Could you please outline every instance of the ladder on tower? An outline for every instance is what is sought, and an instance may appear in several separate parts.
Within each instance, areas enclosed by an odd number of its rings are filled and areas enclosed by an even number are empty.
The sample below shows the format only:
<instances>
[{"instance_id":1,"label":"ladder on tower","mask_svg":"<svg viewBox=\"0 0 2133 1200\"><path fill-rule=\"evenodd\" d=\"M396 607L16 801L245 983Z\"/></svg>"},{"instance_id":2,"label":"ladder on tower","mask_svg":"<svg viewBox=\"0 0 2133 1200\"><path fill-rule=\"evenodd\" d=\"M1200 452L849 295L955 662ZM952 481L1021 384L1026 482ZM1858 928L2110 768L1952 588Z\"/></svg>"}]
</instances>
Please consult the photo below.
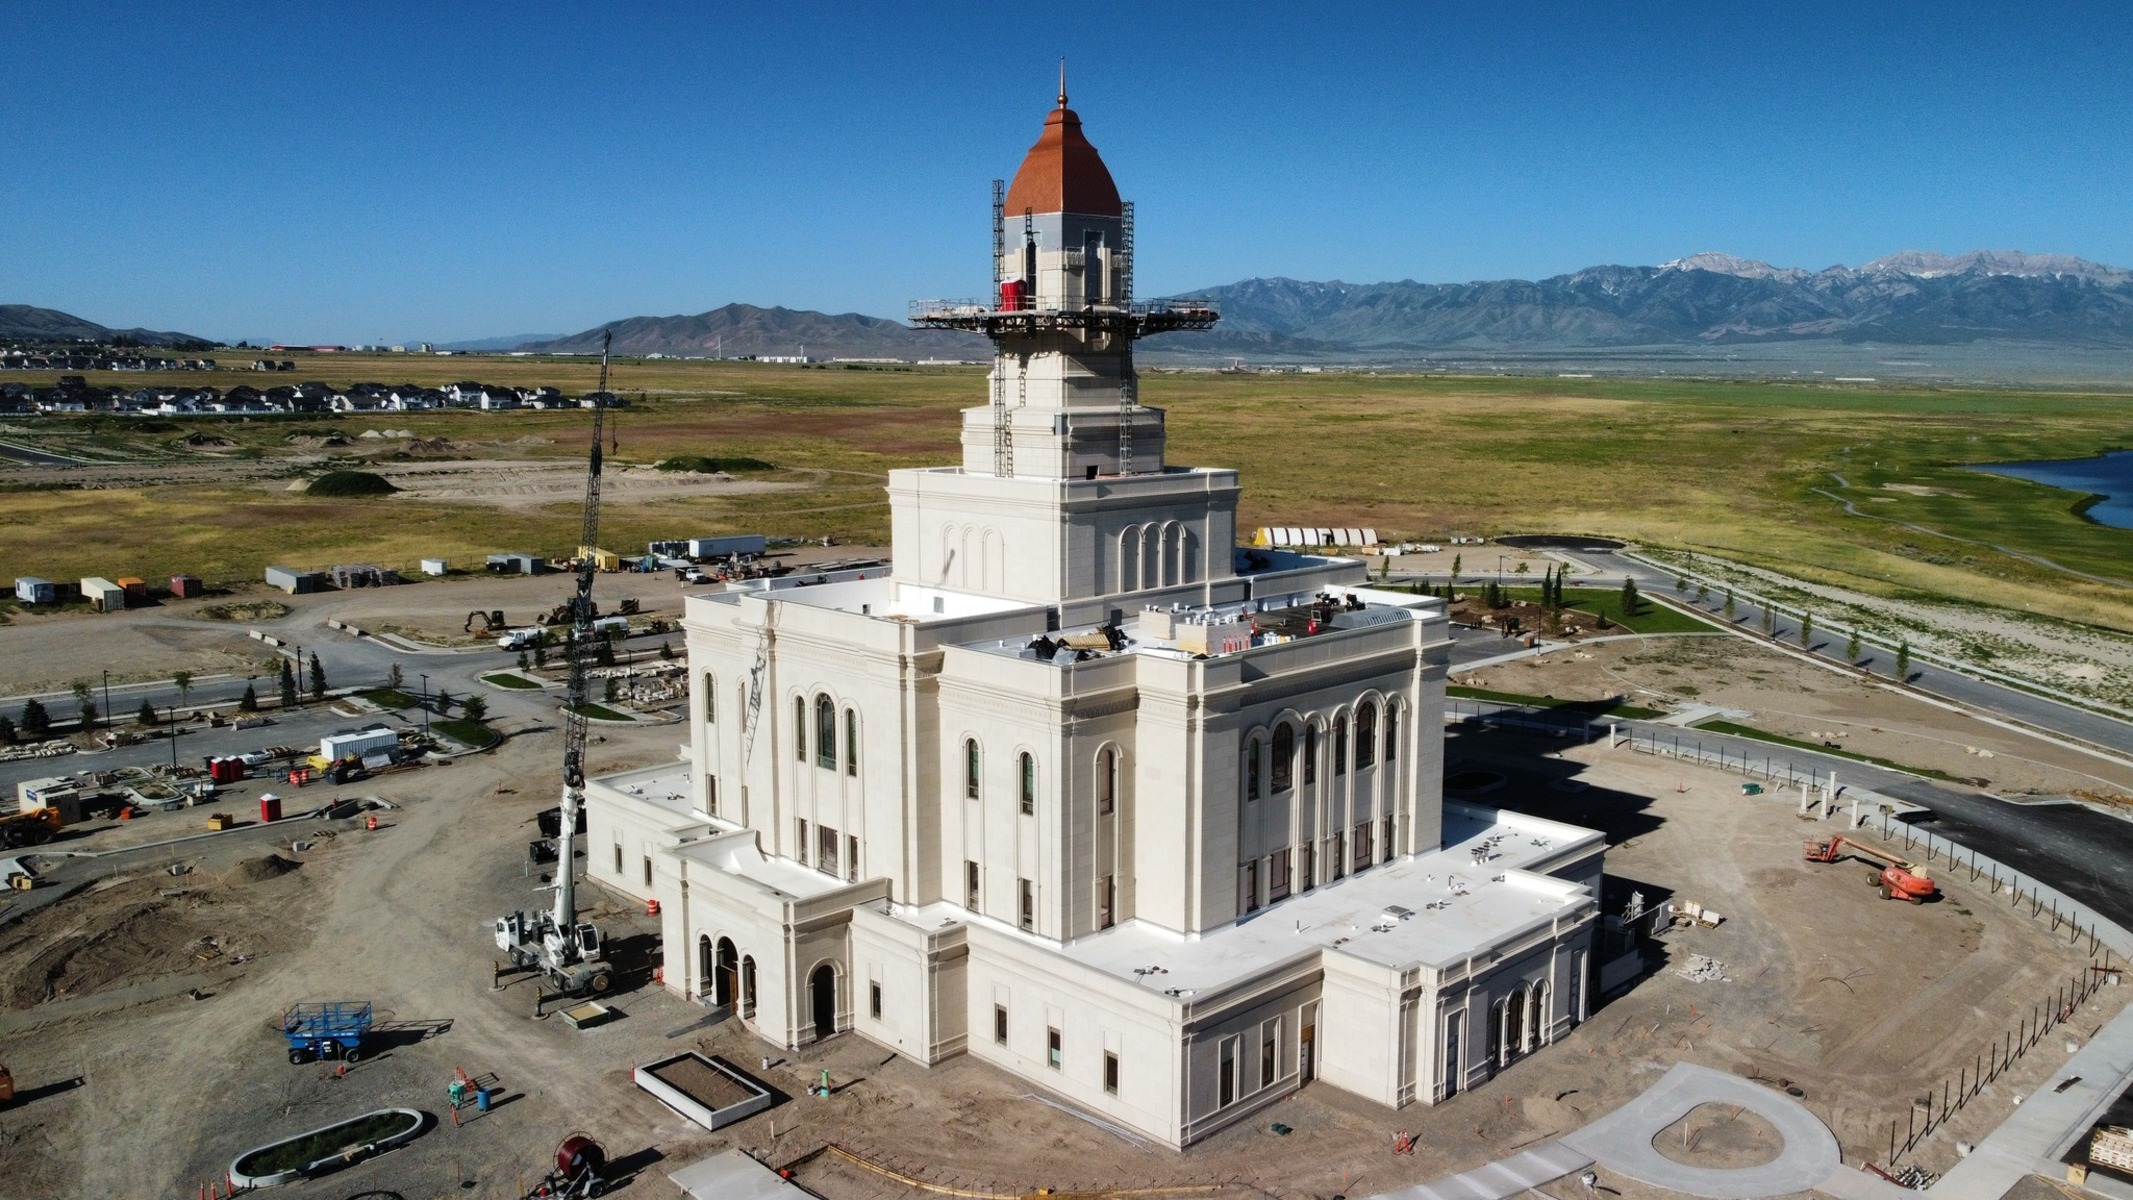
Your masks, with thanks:
<instances>
[{"instance_id":1,"label":"ladder on tower","mask_svg":"<svg viewBox=\"0 0 2133 1200\"><path fill-rule=\"evenodd\" d=\"M1133 474L1133 453L1137 400L1137 378L1132 359L1132 338L1129 331L1125 336L1124 351L1121 361L1118 468L1119 475ZM1131 201L1122 203L1119 283L1120 303L1130 316L1132 301L1132 270L1134 243L1134 206Z\"/></svg>"},{"instance_id":2,"label":"ladder on tower","mask_svg":"<svg viewBox=\"0 0 2133 1200\"><path fill-rule=\"evenodd\" d=\"M991 403L993 426L995 475L1004 478L1013 476L1013 447L1005 401L1004 381L1000 374L1005 366L1005 358L996 352L996 362L993 374ZM1001 286L1004 280L1004 182L996 178L992 184L993 256L992 272L993 286L989 304L997 306L1001 301Z\"/></svg>"}]
</instances>

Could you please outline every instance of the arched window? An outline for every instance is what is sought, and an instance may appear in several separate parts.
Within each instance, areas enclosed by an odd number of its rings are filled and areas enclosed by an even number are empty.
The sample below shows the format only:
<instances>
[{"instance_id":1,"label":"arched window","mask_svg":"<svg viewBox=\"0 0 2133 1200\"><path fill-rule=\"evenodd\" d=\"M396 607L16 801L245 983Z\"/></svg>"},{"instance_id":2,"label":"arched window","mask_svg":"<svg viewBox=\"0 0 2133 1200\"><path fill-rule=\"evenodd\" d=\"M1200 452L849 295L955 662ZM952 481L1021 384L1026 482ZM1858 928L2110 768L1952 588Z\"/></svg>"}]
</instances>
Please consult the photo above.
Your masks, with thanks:
<instances>
[{"instance_id":1,"label":"arched window","mask_svg":"<svg viewBox=\"0 0 2133 1200\"><path fill-rule=\"evenodd\" d=\"M981 755L979 745L975 739L966 739L964 744L965 778L964 786L966 799L980 799Z\"/></svg>"},{"instance_id":2,"label":"arched window","mask_svg":"<svg viewBox=\"0 0 2133 1200\"><path fill-rule=\"evenodd\" d=\"M795 756L796 761L805 762L807 757L807 707L805 698L796 696L794 700L794 710L795 714L793 732Z\"/></svg>"},{"instance_id":3,"label":"arched window","mask_svg":"<svg viewBox=\"0 0 2133 1200\"><path fill-rule=\"evenodd\" d=\"M846 708L845 713L845 771L848 776L856 776L858 767L858 741L857 714L855 708Z\"/></svg>"},{"instance_id":4,"label":"arched window","mask_svg":"<svg viewBox=\"0 0 2133 1200\"><path fill-rule=\"evenodd\" d=\"M1346 774L1347 764L1348 719L1345 712L1335 716L1331 737L1333 764L1333 775L1338 776Z\"/></svg>"},{"instance_id":5,"label":"arched window","mask_svg":"<svg viewBox=\"0 0 2133 1200\"><path fill-rule=\"evenodd\" d=\"M1033 815L1035 811L1036 789L1036 765L1033 755L1025 752L1018 757L1018 795L1020 812L1025 815Z\"/></svg>"},{"instance_id":6,"label":"arched window","mask_svg":"<svg viewBox=\"0 0 2133 1200\"><path fill-rule=\"evenodd\" d=\"M1273 792L1279 794L1290 790L1293 782L1294 732L1290 725L1285 722L1277 726L1272 739L1271 783Z\"/></svg>"},{"instance_id":7,"label":"arched window","mask_svg":"<svg viewBox=\"0 0 2133 1200\"><path fill-rule=\"evenodd\" d=\"M707 671L703 677L703 692L705 700L705 714L704 719L707 724L715 724L717 720L717 704L715 676Z\"/></svg>"},{"instance_id":8,"label":"arched window","mask_svg":"<svg viewBox=\"0 0 2133 1200\"><path fill-rule=\"evenodd\" d=\"M1314 785L1317 779L1319 747L1319 730L1315 724L1309 724L1305 730L1303 764L1303 784Z\"/></svg>"},{"instance_id":9,"label":"arched window","mask_svg":"<svg viewBox=\"0 0 2133 1200\"><path fill-rule=\"evenodd\" d=\"M1139 568L1141 555L1140 546L1140 527L1130 526L1120 533L1118 567L1119 591L1128 592L1139 590L1140 584Z\"/></svg>"},{"instance_id":10,"label":"arched window","mask_svg":"<svg viewBox=\"0 0 2133 1200\"><path fill-rule=\"evenodd\" d=\"M816 762L818 766L834 770L837 765L837 719L836 706L829 696L822 694L816 698Z\"/></svg>"},{"instance_id":11,"label":"arched window","mask_svg":"<svg viewBox=\"0 0 2133 1200\"><path fill-rule=\"evenodd\" d=\"M1365 701L1357 710L1355 729L1355 747L1354 758L1355 766L1360 769L1372 766L1376 759L1377 731L1377 710L1374 704Z\"/></svg>"},{"instance_id":12,"label":"arched window","mask_svg":"<svg viewBox=\"0 0 2133 1200\"><path fill-rule=\"evenodd\" d=\"M1098 810L1101 815L1115 812L1118 779L1117 760L1117 750L1107 747L1099 756L1098 767Z\"/></svg>"},{"instance_id":13,"label":"arched window","mask_svg":"<svg viewBox=\"0 0 2133 1200\"><path fill-rule=\"evenodd\" d=\"M1385 731L1383 757L1385 761L1390 762L1397 759L1399 710L1396 703L1388 701L1385 708Z\"/></svg>"},{"instance_id":14,"label":"arched window","mask_svg":"<svg viewBox=\"0 0 2133 1200\"><path fill-rule=\"evenodd\" d=\"M1259 739L1255 737L1249 740L1246 750L1245 773L1246 777L1245 800L1250 801L1259 799L1261 788L1261 763L1262 745Z\"/></svg>"}]
</instances>

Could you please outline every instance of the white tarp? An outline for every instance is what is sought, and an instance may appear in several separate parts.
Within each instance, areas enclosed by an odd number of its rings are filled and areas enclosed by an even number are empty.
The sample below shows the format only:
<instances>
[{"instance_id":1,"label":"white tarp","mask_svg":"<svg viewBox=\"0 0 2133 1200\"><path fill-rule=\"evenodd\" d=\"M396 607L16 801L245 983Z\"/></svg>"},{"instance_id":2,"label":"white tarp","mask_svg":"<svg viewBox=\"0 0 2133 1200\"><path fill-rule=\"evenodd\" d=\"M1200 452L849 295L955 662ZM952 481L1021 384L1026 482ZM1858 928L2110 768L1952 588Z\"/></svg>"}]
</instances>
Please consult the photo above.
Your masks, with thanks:
<instances>
[{"instance_id":1,"label":"white tarp","mask_svg":"<svg viewBox=\"0 0 2133 1200\"><path fill-rule=\"evenodd\" d=\"M738 1149L731 1149L705 1158L669 1173L669 1179L695 1200L806 1200L806 1193L765 1165Z\"/></svg>"}]
</instances>

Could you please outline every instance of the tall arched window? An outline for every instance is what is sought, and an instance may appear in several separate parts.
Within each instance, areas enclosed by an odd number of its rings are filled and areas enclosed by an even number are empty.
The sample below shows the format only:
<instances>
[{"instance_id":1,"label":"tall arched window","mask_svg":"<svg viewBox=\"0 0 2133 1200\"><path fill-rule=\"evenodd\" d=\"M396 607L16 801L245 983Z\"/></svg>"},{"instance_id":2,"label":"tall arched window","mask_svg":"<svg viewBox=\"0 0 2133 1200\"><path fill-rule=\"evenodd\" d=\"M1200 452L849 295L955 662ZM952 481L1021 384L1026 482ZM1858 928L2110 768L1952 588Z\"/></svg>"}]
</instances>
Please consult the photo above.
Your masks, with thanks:
<instances>
[{"instance_id":1,"label":"tall arched window","mask_svg":"<svg viewBox=\"0 0 2133 1200\"><path fill-rule=\"evenodd\" d=\"M859 749L858 745L857 714L855 708L846 708L845 713L845 742L844 749L846 775L851 776L857 775Z\"/></svg>"},{"instance_id":2,"label":"tall arched window","mask_svg":"<svg viewBox=\"0 0 2133 1200\"><path fill-rule=\"evenodd\" d=\"M1358 769L1372 766L1376 759L1377 729L1377 707L1368 701L1359 706L1356 717L1354 762Z\"/></svg>"},{"instance_id":3,"label":"tall arched window","mask_svg":"<svg viewBox=\"0 0 2133 1200\"><path fill-rule=\"evenodd\" d=\"M1289 791L1293 783L1294 731L1285 721L1275 729L1272 740L1271 783L1273 793L1280 794Z\"/></svg>"},{"instance_id":4,"label":"tall arched window","mask_svg":"<svg viewBox=\"0 0 2133 1200\"><path fill-rule=\"evenodd\" d=\"M715 677L712 673L706 672L703 677L703 692L705 700L705 714L704 719L707 724L715 724L717 720L717 709L716 684Z\"/></svg>"},{"instance_id":5,"label":"tall arched window","mask_svg":"<svg viewBox=\"0 0 2133 1200\"><path fill-rule=\"evenodd\" d=\"M1098 757L1098 810L1100 814L1107 814L1115 811L1118 784L1117 751L1113 748L1105 748Z\"/></svg>"},{"instance_id":6,"label":"tall arched window","mask_svg":"<svg viewBox=\"0 0 2133 1200\"><path fill-rule=\"evenodd\" d=\"M796 761L805 762L807 757L807 706L805 698L796 696L794 700L794 710L795 714L793 732L794 747Z\"/></svg>"},{"instance_id":7,"label":"tall arched window","mask_svg":"<svg viewBox=\"0 0 2133 1200\"><path fill-rule=\"evenodd\" d=\"M1332 729L1331 746L1333 761L1333 775L1338 776L1346 774L1347 758L1348 721L1345 713L1336 715Z\"/></svg>"},{"instance_id":8,"label":"tall arched window","mask_svg":"<svg viewBox=\"0 0 2133 1200\"><path fill-rule=\"evenodd\" d=\"M964 786L966 799L980 799L981 755L979 745L975 739L966 739L964 746L965 781Z\"/></svg>"},{"instance_id":9,"label":"tall arched window","mask_svg":"<svg viewBox=\"0 0 2133 1200\"><path fill-rule=\"evenodd\" d=\"M1020 812L1025 815L1033 815L1035 811L1036 789L1036 767L1034 756L1024 751L1018 758L1018 796Z\"/></svg>"},{"instance_id":10,"label":"tall arched window","mask_svg":"<svg viewBox=\"0 0 2133 1200\"><path fill-rule=\"evenodd\" d=\"M1314 785L1317 779L1319 747L1319 730L1315 724L1308 724L1305 730L1303 764L1303 784Z\"/></svg>"},{"instance_id":11,"label":"tall arched window","mask_svg":"<svg viewBox=\"0 0 2133 1200\"><path fill-rule=\"evenodd\" d=\"M1389 762L1397 759L1399 708L1394 702L1388 701L1385 708L1385 728L1383 758Z\"/></svg>"},{"instance_id":12,"label":"tall arched window","mask_svg":"<svg viewBox=\"0 0 2133 1200\"><path fill-rule=\"evenodd\" d=\"M835 770L837 764L837 717L836 706L829 696L822 694L816 698L816 765Z\"/></svg>"},{"instance_id":13,"label":"tall arched window","mask_svg":"<svg viewBox=\"0 0 2133 1200\"><path fill-rule=\"evenodd\" d=\"M1246 752L1245 774L1246 778L1245 799L1251 801L1259 798L1261 789L1261 765L1262 745L1259 739L1254 737L1247 743Z\"/></svg>"}]
</instances>

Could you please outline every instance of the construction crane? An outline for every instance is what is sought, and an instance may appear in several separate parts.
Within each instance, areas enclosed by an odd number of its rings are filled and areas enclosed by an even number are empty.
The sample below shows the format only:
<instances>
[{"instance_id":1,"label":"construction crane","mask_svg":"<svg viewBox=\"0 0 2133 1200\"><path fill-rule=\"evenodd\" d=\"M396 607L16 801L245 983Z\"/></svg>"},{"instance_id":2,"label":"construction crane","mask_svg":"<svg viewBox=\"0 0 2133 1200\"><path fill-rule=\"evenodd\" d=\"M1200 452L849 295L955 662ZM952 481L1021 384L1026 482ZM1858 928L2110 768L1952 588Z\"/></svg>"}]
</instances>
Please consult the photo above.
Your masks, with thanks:
<instances>
[{"instance_id":1,"label":"construction crane","mask_svg":"<svg viewBox=\"0 0 2133 1200\"><path fill-rule=\"evenodd\" d=\"M1868 876L1869 885L1877 886L1883 899L1895 898L1918 904L1937 895L1937 887L1925 868L1914 862L1904 860L1893 854L1840 835L1825 839L1806 839L1803 846L1804 858L1809 862L1834 863L1847 853L1878 865Z\"/></svg>"},{"instance_id":2,"label":"construction crane","mask_svg":"<svg viewBox=\"0 0 2133 1200\"><path fill-rule=\"evenodd\" d=\"M584 798L588 690L586 656L593 654L595 607L592 592L597 567L591 555L581 555L575 566L576 590L569 604L571 632L564 645L568 679L564 712L563 782L553 907L545 911L520 911L496 918L496 945L509 956L515 969L538 972L566 995L601 994L612 988L613 971L602 955L602 938L596 925L576 919L574 860L577 825ZM580 546L597 546L611 330L604 332L598 391L591 397L592 427Z\"/></svg>"}]
</instances>

